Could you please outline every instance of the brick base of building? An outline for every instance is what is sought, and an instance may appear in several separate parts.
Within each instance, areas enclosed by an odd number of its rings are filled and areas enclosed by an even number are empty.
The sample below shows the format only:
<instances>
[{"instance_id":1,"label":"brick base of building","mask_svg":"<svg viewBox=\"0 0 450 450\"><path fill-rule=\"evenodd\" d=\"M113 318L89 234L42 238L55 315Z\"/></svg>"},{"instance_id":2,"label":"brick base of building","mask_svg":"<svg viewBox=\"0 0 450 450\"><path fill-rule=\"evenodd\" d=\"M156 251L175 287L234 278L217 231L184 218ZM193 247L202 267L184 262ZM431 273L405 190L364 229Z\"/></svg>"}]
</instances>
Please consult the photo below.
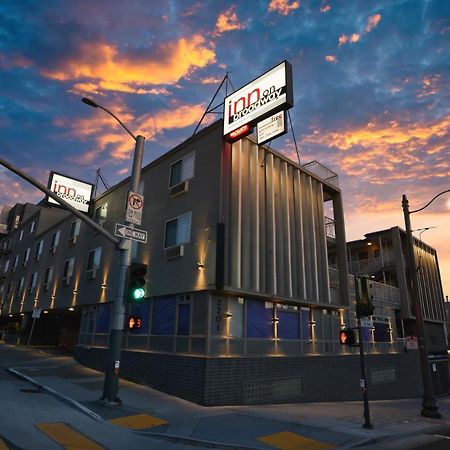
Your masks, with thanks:
<instances>
[{"instance_id":1,"label":"brick base of building","mask_svg":"<svg viewBox=\"0 0 450 450\"><path fill-rule=\"evenodd\" d=\"M122 356L120 376L131 381L146 385L175 396L207 406L229 405L360 400L360 361L357 355L300 356L296 357L228 357L220 358L130 351L124 350ZM419 356L417 351L410 351L406 353L366 355L366 365L369 399L378 400L421 397L422 391ZM103 372L107 352L104 348L77 346L74 355L80 363Z\"/></svg>"}]
</instances>

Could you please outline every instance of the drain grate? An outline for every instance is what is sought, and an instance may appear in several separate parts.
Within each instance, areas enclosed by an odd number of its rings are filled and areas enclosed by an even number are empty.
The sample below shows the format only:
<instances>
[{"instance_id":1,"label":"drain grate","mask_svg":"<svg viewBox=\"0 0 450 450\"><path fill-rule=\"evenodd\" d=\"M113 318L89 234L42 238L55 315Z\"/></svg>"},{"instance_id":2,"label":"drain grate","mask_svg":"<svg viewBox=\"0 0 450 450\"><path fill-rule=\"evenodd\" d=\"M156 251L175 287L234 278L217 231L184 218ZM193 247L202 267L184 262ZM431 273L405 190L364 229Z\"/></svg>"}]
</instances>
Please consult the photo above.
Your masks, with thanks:
<instances>
[{"instance_id":1,"label":"drain grate","mask_svg":"<svg viewBox=\"0 0 450 450\"><path fill-rule=\"evenodd\" d=\"M40 393L44 392L42 388L40 387L38 388L28 388L20 389L21 392L30 393Z\"/></svg>"}]
</instances>

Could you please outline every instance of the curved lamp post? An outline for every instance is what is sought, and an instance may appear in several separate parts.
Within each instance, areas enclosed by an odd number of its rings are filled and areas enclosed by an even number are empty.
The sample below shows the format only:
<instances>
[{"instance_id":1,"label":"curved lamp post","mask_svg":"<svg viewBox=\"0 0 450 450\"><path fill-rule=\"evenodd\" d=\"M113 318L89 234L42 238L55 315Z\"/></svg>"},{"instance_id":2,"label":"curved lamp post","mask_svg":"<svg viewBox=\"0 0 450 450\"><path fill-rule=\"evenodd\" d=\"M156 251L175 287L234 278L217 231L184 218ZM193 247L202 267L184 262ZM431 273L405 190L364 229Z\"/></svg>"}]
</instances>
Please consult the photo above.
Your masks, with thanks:
<instances>
[{"instance_id":1,"label":"curved lamp post","mask_svg":"<svg viewBox=\"0 0 450 450\"><path fill-rule=\"evenodd\" d=\"M445 193L450 192L450 188L438 194L429 202L423 207L409 212L409 203L405 193L402 197L402 204L405 222L407 246L407 264L410 277L411 289L411 297L416 319L416 329L421 367L423 386L423 394L421 415L425 417L436 418L441 418L438 405L436 399L433 394L431 375L425 338L425 330L423 317L418 288L418 279L414 251L413 239L411 226L410 215L414 213L419 212L426 208L437 198Z\"/></svg>"},{"instance_id":2,"label":"curved lamp post","mask_svg":"<svg viewBox=\"0 0 450 450\"><path fill-rule=\"evenodd\" d=\"M130 263L130 241L127 239L123 239L119 248L119 264L117 284L112 320L110 330L109 350L106 362L103 392L101 400L108 403L120 403L120 399L118 396L119 372L122 348L123 334L123 330L125 318L125 293L127 274ZM103 110L114 118L135 141L135 147L133 161L132 173L130 179L130 191L137 192L139 187L145 137L139 135L135 136L122 122L121 120L110 111L89 98L82 98L82 102L92 107L99 108Z\"/></svg>"}]
</instances>

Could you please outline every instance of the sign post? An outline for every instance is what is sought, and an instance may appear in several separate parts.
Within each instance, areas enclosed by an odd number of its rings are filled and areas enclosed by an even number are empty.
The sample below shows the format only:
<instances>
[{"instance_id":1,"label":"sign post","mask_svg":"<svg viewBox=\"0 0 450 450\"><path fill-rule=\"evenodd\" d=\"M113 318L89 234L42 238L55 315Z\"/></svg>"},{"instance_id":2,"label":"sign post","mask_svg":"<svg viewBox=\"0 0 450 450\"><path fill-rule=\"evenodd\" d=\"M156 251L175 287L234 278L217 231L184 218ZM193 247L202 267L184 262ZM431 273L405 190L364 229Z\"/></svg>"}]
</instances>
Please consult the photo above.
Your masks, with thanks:
<instances>
[{"instance_id":1,"label":"sign post","mask_svg":"<svg viewBox=\"0 0 450 450\"><path fill-rule=\"evenodd\" d=\"M27 348L29 347L35 324L36 319L39 318L40 318L41 312L41 308L35 308L32 313L32 316L33 320L32 325L28 339L27 344Z\"/></svg>"}]
</instances>

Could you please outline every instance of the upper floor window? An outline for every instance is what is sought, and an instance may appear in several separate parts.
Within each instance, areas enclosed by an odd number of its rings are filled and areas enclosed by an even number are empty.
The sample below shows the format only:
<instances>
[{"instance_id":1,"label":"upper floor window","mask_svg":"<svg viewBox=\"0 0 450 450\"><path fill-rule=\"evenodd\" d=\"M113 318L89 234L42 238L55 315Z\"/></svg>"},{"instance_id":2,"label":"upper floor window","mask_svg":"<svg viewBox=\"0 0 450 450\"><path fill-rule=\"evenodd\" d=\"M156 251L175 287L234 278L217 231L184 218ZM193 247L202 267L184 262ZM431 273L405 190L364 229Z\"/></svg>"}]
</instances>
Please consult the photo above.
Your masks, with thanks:
<instances>
[{"instance_id":1,"label":"upper floor window","mask_svg":"<svg viewBox=\"0 0 450 450\"><path fill-rule=\"evenodd\" d=\"M19 239L17 240L22 241L24 233L24 230L22 229L19 234Z\"/></svg>"},{"instance_id":2,"label":"upper floor window","mask_svg":"<svg viewBox=\"0 0 450 450\"><path fill-rule=\"evenodd\" d=\"M164 247L166 248L175 246L190 242L191 218L191 212L185 214L167 222L166 223L165 238L165 242Z\"/></svg>"},{"instance_id":3,"label":"upper floor window","mask_svg":"<svg viewBox=\"0 0 450 450\"><path fill-rule=\"evenodd\" d=\"M51 284L53 280L54 267L52 266L49 267L48 266L45 272L45 273L43 286L45 290L49 290Z\"/></svg>"},{"instance_id":4,"label":"upper floor window","mask_svg":"<svg viewBox=\"0 0 450 450\"><path fill-rule=\"evenodd\" d=\"M27 248L24 254L23 263L22 261L23 266L26 266L28 262L30 254L30 248Z\"/></svg>"},{"instance_id":5,"label":"upper floor window","mask_svg":"<svg viewBox=\"0 0 450 450\"><path fill-rule=\"evenodd\" d=\"M8 259L5 264L3 272L5 273L9 270L10 260Z\"/></svg>"},{"instance_id":6,"label":"upper floor window","mask_svg":"<svg viewBox=\"0 0 450 450\"><path fill-rule=\"evenodd\" d=\"M38 242L36 247L35 258L37 260L39 260L40 256L42 253L44 241L42 240Z\"/></svg>"},{"instance_id":7,"label":"upper floor window","mask_svg":"<svg viewBox=\"0 0 450 450\"><path fill-rule=\"evenodd\" d=\"M180 160L171 165L169 186L170 188L194 177L194 173L195 153L191 153Z\"/></svg>"},{"instance_id":8,"label":"upper floor window","mask_svg":"<svg viewBox=\"0 0 450 450\"><path fill-rule=\"evenodd\" d=\"M103 224L106 220L108 207L108 204L106 203L100 206L95 209L94 217L94 221L99 224Z\"/></svg>"},{"instance_id":9,"label":"upper floor window","mask_svg":"<svg viewBox=\"0 0 450 450\"><path fill-rule=\"evenodd\" d=\"M86 269L87 274L88 273L89 278L95 278L96 272L100 267L102 249L103 248L99 247L89 252L88 257Z\"/></svg>"},{"instance_id":10,"label":"upper floor window","mask_svg":"<svg viewBox=\"0 0 450 450\"><path fill-rule=\"evenodd\" d=\"M29 284L29 288L28 288L30 293L36 288L37 280L37 272L34 272L31 276Z\"/></svg>"},{"instance_id":11,"label":"upper floor window","mask_svg":"<svg viewBox=\"0 0 450 450\"><path fill-rule=\"evenodd\" d=\"M71 258L66 260L64 264L62 279L68 284L73 274L74 268L75 258L73 257Z\"/></svg>"},{"instance_id":12,"label":"upper floor window","mask_svg":"<svg viewBox=\"0 0 450 450\"><path fill-rule=\"evenodd\" d=\"M35 229L36 223L34 220L31 224L30 229L30 234L32 234L33 233Z\"/></svg>"},{"instance_id":13,"label":"upper floor window","mask_svg":"<svg viewBox=\"0 0 450 450\"><path fill-rule=\"evenodd\" d=\"M15 271L17 267L18 263L18 255L15 255L14 259L13 260L12 270Z\"/></svg>"},{"instance_id":14,"label":"upper floor window","mask_svg":"<svg viewBox=\"0 0 450 450\"><path fill-rule=\"evenodd\" d=\"M56 251L56 247L58 246L60 237L60 230L54 232L51 239L50 252L53 253Z\"/></svg>"},{"instance_id":15,"label":"upper floor window","mask_svg":"<svg viewBox=\"0 0 450 450\"><path fill-rule=\"evenodd\" d=\"M77 238L80 233L81 220L79 219L78 219L71 223L71 225L69 233L69 244L73 244L76 242Z\"/></svg>"},{"instance_id":16,"label":"upper floor window","mask_svg":"<svg viewBox=\"0 0 450 450\"><path fill-rule=\"evenodd\" d=\"M18 290L17 292L20 293L23 291L24 287L24 277L21 277L19 281Z\"/></svg>"}]
</instances>

